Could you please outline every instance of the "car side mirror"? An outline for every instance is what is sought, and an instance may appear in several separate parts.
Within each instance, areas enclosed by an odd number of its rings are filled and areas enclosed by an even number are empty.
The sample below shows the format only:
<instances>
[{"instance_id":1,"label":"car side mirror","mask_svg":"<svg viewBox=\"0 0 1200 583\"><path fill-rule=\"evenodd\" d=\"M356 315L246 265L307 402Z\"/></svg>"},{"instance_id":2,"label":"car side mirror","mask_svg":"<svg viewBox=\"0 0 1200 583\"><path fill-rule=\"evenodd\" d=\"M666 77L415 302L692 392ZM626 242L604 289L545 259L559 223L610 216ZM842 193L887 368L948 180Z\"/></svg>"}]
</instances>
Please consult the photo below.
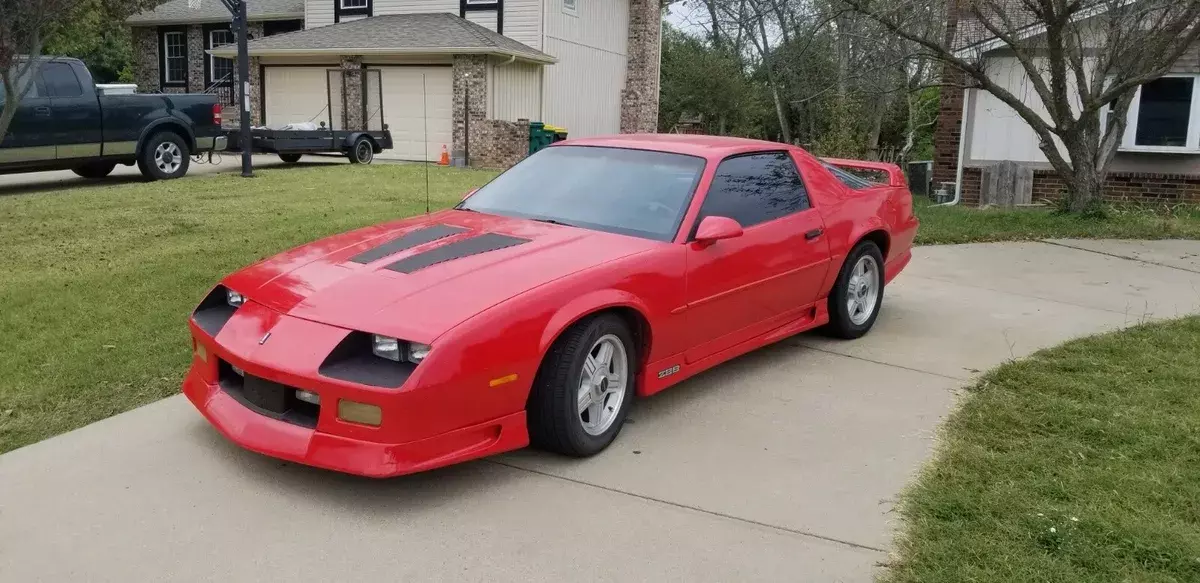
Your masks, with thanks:
<instances>
[{"instance_id":1,"label":"car side mirror","mask_svg":"<svg viewBox=\"0 0 1200 583\"><path fill-rule=\"evenodd\" d=\"M694 240L703 247L709 246L720 240L735 238L743 235L743 229L737 221L731 218L720 216L708 216L703 219L699 225Z\"/></svg>"},{"instance_id":2,"label":"car side mirror","mask_svg":"<svg viewBox=\"0 0 1200 583\"><path fill-rule=\"evenodd\" d=\"M462 198L460 202L465 200L471 196L476 192L477 192L478 188L474 189L472 189L465 194Z\"/></svg>"}]
</instances>

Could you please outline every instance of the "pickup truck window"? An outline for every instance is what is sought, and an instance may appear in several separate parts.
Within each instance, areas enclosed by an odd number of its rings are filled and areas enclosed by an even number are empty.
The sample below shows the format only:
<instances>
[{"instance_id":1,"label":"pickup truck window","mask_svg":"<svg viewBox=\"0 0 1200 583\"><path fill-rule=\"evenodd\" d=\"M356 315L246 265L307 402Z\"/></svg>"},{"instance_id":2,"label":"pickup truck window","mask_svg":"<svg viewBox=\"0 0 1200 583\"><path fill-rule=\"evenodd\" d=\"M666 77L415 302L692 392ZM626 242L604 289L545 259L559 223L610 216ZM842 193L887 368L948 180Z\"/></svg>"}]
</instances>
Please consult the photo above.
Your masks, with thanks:
<instances>
[{"instance_id":1,"label":"pickup truck window","mask_svg":"<svg viewBox=\"0 0 1200 583\"><path fill-rule=\"evenodd\" d=\"M41 71L44 83L51 97L78 97L83 95L83 88L69 63L51 62L43 65Z\"/></svg>"},{"instance_id":2,"label":"pickup truck window","mask_svg":"<svg viewBox=\"0 0 1200 583\"><path fill-rule=\"evenodd\" d=\"M39 83L31 82L25 93L22 97L22 99L43 97L42 92L39 87ZM5 87L4 81L0 77L0 104L4 103ZM18 82L18 87L21 85Z\"/></svg>"}]
</instances>

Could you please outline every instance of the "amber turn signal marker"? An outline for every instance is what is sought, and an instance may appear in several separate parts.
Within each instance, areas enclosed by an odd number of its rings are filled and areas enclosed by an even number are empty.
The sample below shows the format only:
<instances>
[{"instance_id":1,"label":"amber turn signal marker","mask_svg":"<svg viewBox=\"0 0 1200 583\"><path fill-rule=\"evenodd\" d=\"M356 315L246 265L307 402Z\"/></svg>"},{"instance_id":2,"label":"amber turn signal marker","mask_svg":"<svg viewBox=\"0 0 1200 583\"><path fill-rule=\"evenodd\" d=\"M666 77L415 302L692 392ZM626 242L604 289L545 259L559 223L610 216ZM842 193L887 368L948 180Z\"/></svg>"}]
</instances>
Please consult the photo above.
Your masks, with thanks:
<instances>
[{"instance_id":1,"label":"amber turn signal marker","mask_svg":"<svg viewBox=\"0 0 1200 583\"><path fill-rule=\"evenodd\" d=\"M489 386L494 387L515 381L518 379L518 375L516 373L497 378L489 381Z\"/></svg>"},{"instance_id":2,"label":"amber turn signal marker","mask_svg":"<svg viewBox=\"0 0 1200 583\"><path fill-rule=\"evenodd\" d=\"M195 347L195 353L198 358L203 362L207 362L207 352L203 344L200 343L193 340Z\"/></svg>"},{"instance_id":3,"label":"amber turn signal marker","mask_svg":"<svg viewBox=\"0 0 1200 583\"><path fill-rule=\"evenodd\" d=\"M348 422L371 426L380 426L382 418L381 408L377 406L348 400L340 399L338 402L338 418Z\"/></svg>"}]
</instances>

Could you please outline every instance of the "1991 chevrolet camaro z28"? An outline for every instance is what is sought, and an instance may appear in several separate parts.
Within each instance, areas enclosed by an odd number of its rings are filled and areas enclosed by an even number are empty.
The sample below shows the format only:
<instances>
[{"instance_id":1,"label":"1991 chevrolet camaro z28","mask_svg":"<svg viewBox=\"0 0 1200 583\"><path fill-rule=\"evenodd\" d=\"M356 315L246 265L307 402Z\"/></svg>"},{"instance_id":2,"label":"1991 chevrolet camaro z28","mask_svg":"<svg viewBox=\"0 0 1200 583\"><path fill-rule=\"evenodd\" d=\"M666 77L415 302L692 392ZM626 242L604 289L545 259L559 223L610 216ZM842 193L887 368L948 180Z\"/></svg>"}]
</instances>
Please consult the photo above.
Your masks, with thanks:
<instances>
[{"instance_id":1,"label":"1991 chevrolet camaro z28","mask_svg":"<svg viewBox=\"0 0 1200 583\"><path fill-rule=\"evenodd\" d=\"M249 450L309 465L378 478L416 472L533 445L572 456L594 455L614 441L634 402L737 355L818 326L846 339L867 333L881 309L884 286L908 264L917 223L901 171L891 164L817 159L799 149L773 143L729 138L661 135L562 141L531 156L463 200L456 208L360 229L286 251L228 276L203 299L189 320L195 354L182 391L221 433ZM881 182L869 182L846 168L881 174Z\"/></svg>"}]
</instances>

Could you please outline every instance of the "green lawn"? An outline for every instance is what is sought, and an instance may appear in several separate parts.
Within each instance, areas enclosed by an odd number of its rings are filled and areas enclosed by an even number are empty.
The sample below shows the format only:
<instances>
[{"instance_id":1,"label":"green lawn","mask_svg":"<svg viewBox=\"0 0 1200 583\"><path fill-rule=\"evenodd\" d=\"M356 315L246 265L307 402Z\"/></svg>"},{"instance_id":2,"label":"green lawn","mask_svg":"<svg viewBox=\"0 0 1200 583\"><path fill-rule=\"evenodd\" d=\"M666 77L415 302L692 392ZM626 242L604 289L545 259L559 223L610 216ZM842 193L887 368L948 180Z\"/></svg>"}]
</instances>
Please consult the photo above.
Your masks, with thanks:
<instances>
[{"instance_id":1,"label":"green lawn","mask_svg":"<svg viewBox=\"0 0 1200 583\"><path fill-rule=\"evenodd\" d=\"M908 531L899 540L898 557L882 580L892 583L1035 582L1200 582L1200 318L1194 317L1071 342L988 372L945 424L936 456L902 498L901 513Z\"/></svg>"},{"instance_id":2,"label":"green lawn","mask_svg":"<svg viewBox=\"0 0 1200 583\"><path fill-rule=\"evenodd\" d=\"M190 358L185 318L207 289L227 273L253 261L325 235L424 211L424 177L420 165L365 165L260 170L258 178L247 180L234 175L200 176L160 183L129 183L0 196L0 320L0 453L176 393ZM437 209L455 204L465 192L489 180L495 173L434 168L430 172L432 206Z\"/></svg>"},{"instance_id":3,"label":"green lawn","mask_svg":"<svg viewBox=\"0 0 1200 583\"><path fill-rule=\"evenodd\" d=\"M929 206L922 198L915 201L917 213L922 222L916 242L920 244L948 244L993 241L1031 240L1053 238L1106 238L1127 239L1200 238L1200 207L1191 206L1159 207L1142 205L1114 206L1107 208L1107 218L1084 218L1073 215L1057 214L1046 208L982 209L958 206L950 207Z\"/></svg>"}]
</instances>

